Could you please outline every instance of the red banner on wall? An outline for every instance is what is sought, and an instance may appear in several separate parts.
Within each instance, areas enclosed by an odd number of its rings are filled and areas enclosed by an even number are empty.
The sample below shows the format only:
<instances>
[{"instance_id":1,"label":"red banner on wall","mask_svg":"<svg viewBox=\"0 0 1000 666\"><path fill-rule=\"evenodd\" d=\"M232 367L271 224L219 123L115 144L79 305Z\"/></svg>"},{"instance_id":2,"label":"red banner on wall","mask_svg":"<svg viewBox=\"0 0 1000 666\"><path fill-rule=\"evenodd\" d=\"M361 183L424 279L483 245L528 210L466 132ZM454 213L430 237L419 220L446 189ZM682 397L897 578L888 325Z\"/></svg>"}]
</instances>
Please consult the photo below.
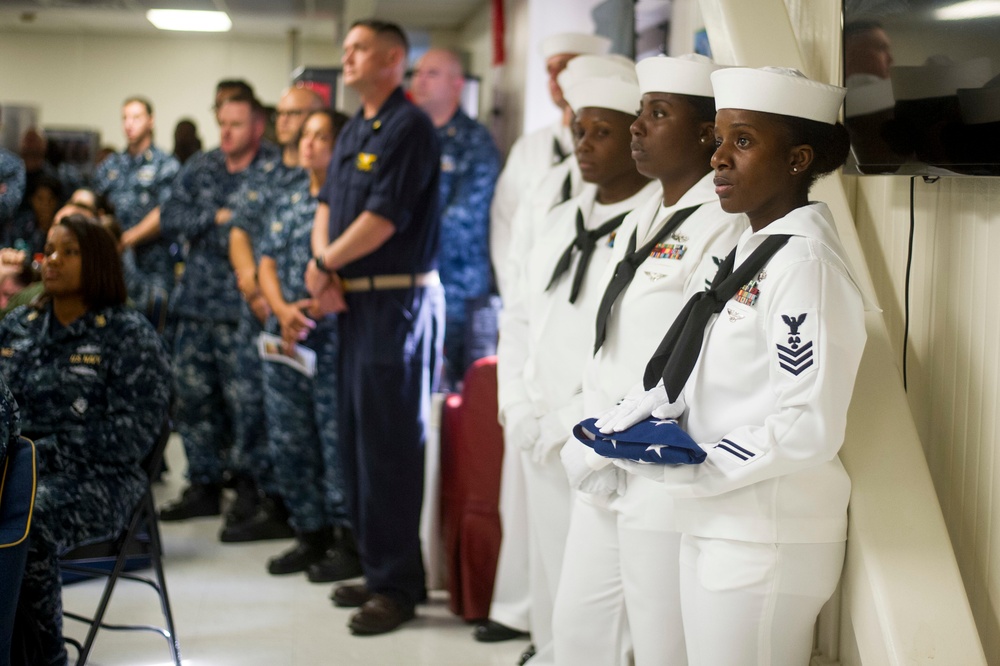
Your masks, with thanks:
<instances>
[{"instance_id":1,"label":"red banner on wall","mask_svg":"<svg viewBox=\"0 0 1000 666\"><path fill-rule=\"evenodd\" d=\"M493 66L502 65L505 61L505 48L504 44L505 38L504 9L504 4L505 0L492 0L492 25L493 47Z\"/></svg>"}]
</instances>

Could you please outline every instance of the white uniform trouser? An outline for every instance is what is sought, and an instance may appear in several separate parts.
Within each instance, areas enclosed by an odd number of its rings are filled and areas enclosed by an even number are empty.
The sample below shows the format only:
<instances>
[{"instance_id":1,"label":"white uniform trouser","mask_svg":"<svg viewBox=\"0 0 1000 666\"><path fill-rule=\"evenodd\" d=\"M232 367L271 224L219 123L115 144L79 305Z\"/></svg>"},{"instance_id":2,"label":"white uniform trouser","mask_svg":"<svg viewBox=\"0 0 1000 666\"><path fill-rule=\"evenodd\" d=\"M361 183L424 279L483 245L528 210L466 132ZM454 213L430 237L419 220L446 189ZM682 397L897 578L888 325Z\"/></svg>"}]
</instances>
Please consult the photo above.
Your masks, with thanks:
<instances>
[{"instance_id":1,"label":"white uniform trouser","mask_svg":"<svg viewBox=\"0 0 1000 666\"><path fill-rule=\"evenodd\" d=\"M578 495L573 506L554 618L556 663L565 666L584 664L607 666L629 663L630 647L636 666L655 665L683 666L686 662L679 596L679 534L675 532L626 526L619 512L604 505L600 499L584 499Z\"/></svg>"},{"instance_id":2,"label":"white uniform trouser","mask_svg":"<svg viewBox=\"0 0 1000 666\"><path fill-rule=\"evenodd\" d=\"M681 594L689 666L717 666L721 664L738 664L742 666L807 666L810 659L816 619L822 607L833 593L839 580L844 559L845 543L803 544L755 543L682 535L680 556Z\"/></svg>"},{"instance_id":3,"label":"white uniform trouser","mask_svg":"<svg viewBox=\"0 0 1000 666\"><path fill-rule=\"evenodd\" d=\"M531 636L537 652L530 662L532 666L554 663L552 619L555 600L561 573L573 499L566 474L558 455L553 455L544 463L533 462L530 451L522 451L520 456L524 468L527 496L527 509L529 529L529 586L531 598Z\"/></svg>"},{"instance_id":4,"label":"white uniform trouser","mask_svg":"<svg viewBox=\"0 0 1000 666\"><path fill-rule=\"evenodd\" d=\"M521 449L506 442L502 464L499 506L502 530L502 538L492 596L489 618L511 628L527 632L530 626L530 599L528 574L529 566L529 534L524 473L521 461Z\"/></svg>"}]
</instances>

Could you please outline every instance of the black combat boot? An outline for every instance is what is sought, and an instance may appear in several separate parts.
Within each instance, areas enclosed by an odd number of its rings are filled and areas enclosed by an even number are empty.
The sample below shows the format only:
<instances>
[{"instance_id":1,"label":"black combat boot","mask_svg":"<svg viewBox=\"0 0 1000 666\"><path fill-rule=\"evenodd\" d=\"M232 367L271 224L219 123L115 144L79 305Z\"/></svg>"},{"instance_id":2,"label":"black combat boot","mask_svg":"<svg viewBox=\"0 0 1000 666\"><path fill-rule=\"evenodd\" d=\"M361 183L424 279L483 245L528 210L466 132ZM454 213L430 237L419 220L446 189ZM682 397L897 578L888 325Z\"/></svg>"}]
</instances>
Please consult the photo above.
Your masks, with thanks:
<instances>
[{"instance_id":1,"label":"black combat boot","mask_svg":"<svg viewBox=\"0 0 1000 666\"><path fill-rule=\"evenodd\" d=\"M338 527L336 531L336 539L334 545L327 550L323 558L307 568L307 579L312 582L334 582L362 576L362 570L356 542L352 531L346 527Z\"/></svg>"},{"instance_id":2,"label":"black combat boot","mask_svg":"<svg viewBox=\"0 0 1000 666\"><path fill-rule=\"evenodd\" d=\"M334 544L334 533L330 527L316 531L297 534L297 541L294 547L269 560L267 568L269 573L273 575L283 575L305 571L309 566L322 560L326 552Z\"/></svg>"},{"instance_id":3,"label":"black combat boot","mask_svg":"<svg viewBox=\"0 0 1000 666\"><path fill-rule=\"evenodd\" d=\"M182 494L180 498L168 503L160 509L160 521L178 521L198 517L219 515L220 509L221 486L217 484L191 484Z\"/></svg>"}]
</instances>

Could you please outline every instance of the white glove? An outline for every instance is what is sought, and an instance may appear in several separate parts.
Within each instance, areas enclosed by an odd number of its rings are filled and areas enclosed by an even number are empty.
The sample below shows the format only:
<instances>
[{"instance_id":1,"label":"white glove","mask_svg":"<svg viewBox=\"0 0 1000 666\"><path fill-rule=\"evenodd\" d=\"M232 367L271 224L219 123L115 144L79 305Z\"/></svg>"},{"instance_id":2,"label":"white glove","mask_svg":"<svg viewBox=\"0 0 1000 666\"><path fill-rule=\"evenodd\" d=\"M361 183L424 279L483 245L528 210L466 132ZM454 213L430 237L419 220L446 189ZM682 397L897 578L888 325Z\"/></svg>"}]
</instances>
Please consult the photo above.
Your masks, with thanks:
<instances>
[{"instance_id":1,"label":"white glove","mask_svg":"<svg viewBox=\"0 0 1000 666\"><path fill-rule=\"evenodd\" d=\"M654 410L671 405L666 391L661 382L648 391L636 395L632 391L615 407L601 415L595 424L603 434L609 434L622 431L653 415Z\"/></svg>"},{"instance_id":2,"label":"white glove","mask_svg":"<svg viewBox=\"0 0 1000 666\"><path fill-rule=\"evenodd\" d=\"M625 472L613 465L611 459L603 458L574 438L567 441L561 450L561 460L566 471L571 488L585 493L599 495L607 495L617 493L625 487Z\"/></svg>"},{"instance_id":3,"label":"white glove","mask_svg":"<svg viewBox=\"0 0 1000 666\"><path fill-rule=\"evenodd\" d=\"M642 463L625 459L612 459L613 464L620 470L636 476L641 476L650 480L660 482L664 481L664 470L667 466L666 465Z\"/></svg>"},{"instance_id":4,"label":"white glove","mask_svg":"<svg viewBox=\"0 0 1000 666\"><path fill-rule=\"evenodd\" d=\"M651 417L658 419L678 419L684 412L686 408L686 403L682 394L676 402L664 404L654 409L651 413Z\"/></svg>"},{"instance_id":5,"label":"white glove","mask_svg":"<svg viewBox=\"0 0 1000 666\"><path fill-rule=\"evenodd\" d=\"M534 462L541 464L547 462L572 435L572 431L566 428L558 412L549 412L536 421L539 428L539 433L532 451L532 458Z\"/></svg>"},{"instance_id":6,"label":"white glove","mask_svg":"<svg viewBox=\"0 0 1000 666\"><path fill-rule=\"evenodd\" d=\"M538 420L532 407L529 402L518 402L505 409L503 426L506 440L521 449L526 450L532 450L539 437L540 432Z\"/></svg>"}]
</instances>

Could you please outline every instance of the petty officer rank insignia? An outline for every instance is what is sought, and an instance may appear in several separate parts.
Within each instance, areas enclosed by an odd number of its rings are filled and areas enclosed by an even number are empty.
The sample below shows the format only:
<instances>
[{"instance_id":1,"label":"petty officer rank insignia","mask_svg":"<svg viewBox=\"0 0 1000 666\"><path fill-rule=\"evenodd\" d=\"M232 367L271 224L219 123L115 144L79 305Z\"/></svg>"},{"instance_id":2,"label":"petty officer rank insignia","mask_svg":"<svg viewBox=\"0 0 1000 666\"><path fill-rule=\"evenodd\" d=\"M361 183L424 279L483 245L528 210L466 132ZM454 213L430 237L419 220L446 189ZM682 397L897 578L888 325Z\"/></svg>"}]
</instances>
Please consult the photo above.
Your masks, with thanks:
<instances>
[{"instance_id":1,"label":"petty officer rank insignia","mask_svg":"<svg viewBox=\"0 0 1000 666\"><path fill-rule=\"evenodd\" d=\"M358 153L356 161L356 167L358 171L367 172L371 172L378 157L374 154L368 153Z\"/></svg>"},{"instance_id":2,"label":"petty officer rank insignia","mask_svg":"<svg viewBox=\"0 0 1000 666\"><path fill-rule=\"evenodd\" d=\"M681 244L663 243L658 243L650 253L650 257L657 259L661 258L678 260L682 259L686 251L686 245Z\"/></svg>"},{"instance_id":3,"label":"petty officer rank insignia","mask_svg":"<svg viewBox=\"0 0 1000 666\"><path fill-rule=\"evenodd\" d=\"M816 323L817 317L815 310L776 315L774 326L775 359L779 368L784 374L798 378L817 369L818 358L816 357L814 344L817 333Z\"/></svg>"}]
</instances>

